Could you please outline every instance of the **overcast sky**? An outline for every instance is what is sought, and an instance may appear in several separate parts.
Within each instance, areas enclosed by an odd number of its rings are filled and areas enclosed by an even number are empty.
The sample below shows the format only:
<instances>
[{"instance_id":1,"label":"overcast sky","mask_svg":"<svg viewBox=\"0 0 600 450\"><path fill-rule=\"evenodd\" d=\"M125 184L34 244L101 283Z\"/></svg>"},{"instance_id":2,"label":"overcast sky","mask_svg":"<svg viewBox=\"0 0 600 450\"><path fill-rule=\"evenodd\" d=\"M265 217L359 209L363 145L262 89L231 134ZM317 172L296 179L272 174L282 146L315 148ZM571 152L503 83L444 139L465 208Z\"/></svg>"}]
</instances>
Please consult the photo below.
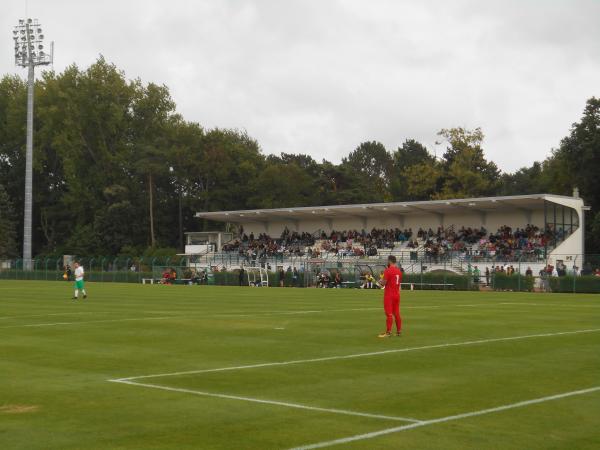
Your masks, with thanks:
<instances>
[{"instance_id":1,"label":"overcast sky","mask_svg":"<svg viewBox=\"0 0 600 450\"><path fill-rule=\"evenodd\" d=\"M55 70L60 71L73 62L84 69L101 54L126 72L126 76L168 85L183 117L207 127L230 127L244 129L259 142L265 153L293 152L338 162L364 140L379 140L391 151L408 138L415 138L440 155L444 148L434 146L438 129L458 126L483 127L486 155L507 172L545 158L580 117L586 100L600 94L600 1L552 0L489 1L311 0L102 0L2 0L0 21L6 39L0 55L0 74L26 72L13 66L12 28L25 14L42 22L47 39L55 41Z\"/></svg>"}]
</instances>

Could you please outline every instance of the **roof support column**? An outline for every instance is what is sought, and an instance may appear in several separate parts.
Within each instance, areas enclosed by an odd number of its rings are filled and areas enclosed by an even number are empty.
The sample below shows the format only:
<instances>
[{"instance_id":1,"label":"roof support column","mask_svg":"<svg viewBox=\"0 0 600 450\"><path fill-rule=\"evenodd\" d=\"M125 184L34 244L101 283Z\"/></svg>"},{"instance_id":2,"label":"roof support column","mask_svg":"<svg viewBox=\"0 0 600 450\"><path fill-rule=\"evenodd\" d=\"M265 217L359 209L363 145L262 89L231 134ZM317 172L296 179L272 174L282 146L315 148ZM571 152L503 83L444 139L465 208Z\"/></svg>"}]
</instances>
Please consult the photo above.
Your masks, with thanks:
<instances>
[{"instance_id":1,"label":"roof support column","mask_svg":"<svg viewBox=\"0 0 600 450\"><path fill-rule=\"evenodd\" d=\"M405 226L405 217L401 215L397 215L399 216L396 216L398 220L399 228L403 229Z\"/></svg>"}]
</instances>

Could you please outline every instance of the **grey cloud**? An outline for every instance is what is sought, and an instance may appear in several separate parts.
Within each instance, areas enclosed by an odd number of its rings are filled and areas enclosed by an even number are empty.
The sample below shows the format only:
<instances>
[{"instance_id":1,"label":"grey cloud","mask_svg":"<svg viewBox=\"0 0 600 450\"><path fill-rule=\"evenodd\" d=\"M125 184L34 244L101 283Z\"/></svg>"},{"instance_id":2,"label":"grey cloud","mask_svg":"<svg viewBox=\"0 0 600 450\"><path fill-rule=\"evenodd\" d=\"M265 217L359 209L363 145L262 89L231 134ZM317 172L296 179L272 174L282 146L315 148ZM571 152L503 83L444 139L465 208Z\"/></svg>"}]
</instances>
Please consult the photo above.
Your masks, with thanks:
<instances>
[{"instance_id":1,"label":"grey cloud","mask_svg":"<svg viewBox=\"0 0 600 450\"><path fill-rule=\"evenodd\" d=\"M186 119L212 126L244 128L261 143L265 153L300 152L337 162L363 140L381 140L390 151L408 138L419 139L433 151L437 131L444 126L482 127L486 135L486 154L507 172L544 158L569 131L570 124L579 118L586 99L598 94L600 29L596 24L600 11L600 2L590 1L357 1L274 0L124 1L106 0L102 2L29 0L29 13L44 23L47 36L57 42L57 71L74 62L84 68L101 54L125 70L127 77L167 84ZM7 34L24 11L22 1L8 1L0 21ZM0 73L17 72L12 66L10 40L7 36L5 57L0 60Z\"/></svg>"}]
</instances>

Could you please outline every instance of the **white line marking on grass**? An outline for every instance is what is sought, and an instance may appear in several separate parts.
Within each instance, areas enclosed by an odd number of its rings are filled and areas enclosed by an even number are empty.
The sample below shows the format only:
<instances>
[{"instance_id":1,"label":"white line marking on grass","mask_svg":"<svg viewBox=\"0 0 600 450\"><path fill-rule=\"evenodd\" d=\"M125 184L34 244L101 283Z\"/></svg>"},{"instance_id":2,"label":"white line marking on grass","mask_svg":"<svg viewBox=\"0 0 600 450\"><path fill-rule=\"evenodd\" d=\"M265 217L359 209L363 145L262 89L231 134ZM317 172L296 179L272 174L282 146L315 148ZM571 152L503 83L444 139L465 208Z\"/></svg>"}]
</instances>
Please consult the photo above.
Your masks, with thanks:
<instances>
[{"instance_id":1,"label":"white line marking on grass","mask_svg":"<svg viewBox=\"0 0 600 450\"><path fill-rule=\"evenodd\" d=\"M13 316L4 316L0 317L0 320L14 319L27 318L36 317L59 316L73 315L96 314L111 314L108 312L84 311L86 312L71 312L57 313L37 314L33 315Z\"/></svg>"},{"instance_id":2,"label":"white line marking on grass","mask_svg":"<svg viewBox=\"0 0 600 450\"><path fill-rule=\"evenodd\" d=\"M366 413L354 411L330 408L325 408L272 400L268 400L248 397L214 393L181 388L170 387L166 386L152 384L140 383L124 380L109 380L107 381L118 383L163 390L173 392L185 393L209 397L250 402L264 404L300 409L338 414L388 420L416 423L421 423L417 419Z\"/></svg>"},{"instance_id":3,"label":"white line marking on grass","mask_svg":"<svg viewBox=\"0 0 600 450\"><path fill-rule=\"evenodd\" d=\"M283 311L273 312L268 312L240 314L227 314L205 315L201 312L194 312L184 315L175 315L155 317L144 317L87 321L28 324L5 326L0 327L0 329L11 328L48 327L64 325L73 325L118 322L156 320L183 319L193 319L195 315L201 315L200 319L213 318L246 317L276 316L283 315L299 315L338 312L382 310L382 307L370 307L366 308L352 308L342 309L320 310ZM492 306L500 304L514 304L512 303L491 303L487 304L467 304L451 305L407 306L402 307L402 309L427 309L465 307ZM98 312L89 312L92 313L100 313ZM153 311L148 313L154 314ZM58 313L55 315L63 315Z\"/></svg>"},{"instance_id":4,"label":"white line marking on grass","mask_svg":"<svg viewBox=\"0 0 600 450\"><path fill-rule=\"evenodd\" d=\"M108 319L88 321L68 322L41 323L35 324L26 324L6 326L0 327L0 329L8 328L35 327L47 327L63 325L73 325L115 322L134 321L157 320L180 319L187 319L194 318L194 315L201 315L201 318L236 317L255 317L277 315L291 315L336 312L350 311L377 310L382 308L352 308L350 309L324 310L294 311L287 311L260 313L238 314L229 314L205 315L201 312L184 315L175 315L155 317L146 317L115 319Z\"/></svg>"},{"instance_id":5,"label":"white line marking on grass","mask_svg":"<svg viewBox=\"0 0 600 450\"><path fill-rule=\"evenodd\" d=\"M110 381L127 381L140 379L187 375L239 370L268 367L320 362L349 359L414 351L473 345L536 338L578 334L600 332L600 328L596 329L588 329L560 332L534 334L506 337L474 340L452 343L437 344L415 347L411 347L356 354L343 355L297 360L261 363L249 365L224 367L218 368L175 372L137 376L117 379Z\"/></svg>"},{"instance_id":6,"label":"white line marking on grass","mask_svg":"<svg viewBox=\"0 0 600 450\"><path fill-rule=\"evenodd\" d=\"M372 310L382 310L382 307L368 307L366 308L353 308L339 309L317 310L305 310L283 311L266 312L246 313L221 314L209 316L207 317L258 317L262 316L283 315L294 315L313 314L335 312L367 311Z\"/></svg>"},{"instance_id":7,"label":"white line marking on grass","mask_svg":"<svg viewBox=\"0 0 600 450\"><path fill-rule=\"evenodd\" d=\"M559 304L547 303L515 302L503 302L499 305L519 305L532 306L553 307L551 306L560 307L585 307L600 308L600 304Z\"/></svg>"},{"instance_id":8,"label":"white line marking on grass","mask_svg":"<svg viewBox=\"0 0 600 450\"><path fill-rule=\"evenodd\" d=\"M0 327L0 329L7 328L49 327L53 326L101 323L132 321L159 320L178 319L187 319L194 318L194 315L201 315L202 319L208 318L249 317L275 316L282 315L298 315L337 312L364 311L375 310L382 310L382 307L369 307L367 308L352 308L342 309L320 310L309 310L289 311L267 312L241 314L227 314L205 315L200 312L183 315L175 315L156 317L126 318L120 319L109 319L88 321L68 322L41 323L35 324L26 324L6 326ZM427 308L425 307L406 307L409 308ZM85 314L84 312L71 314ZM90 314L95 312L89 312Z\"/></svg>"},{"instance_id":9,"label":"white line marking on grass","mask_svg":"<svg viewBox=\"0 0 600 450\"><path fill-rule=\"evenodd\" d=\"M161 320L181 318L189 318L189 316L165 316L163 317L154 317L134 318L112 319L99 320L89 321L67 322L44 323L36 324L28 324L5 326L0 327L0 329L14 328L37 327L47 327L65 325L74 325L85 324L102 323L119 322L134 321L157 320Z\"/></svg>"},{"instance_id":10,"label":"white line marking on grass","mask_svg":"<svg viewBox=\"0 0 600 450\"><path fill-rule=\"evenodd\" d=\"M410 424L347 437L293 448L292 450L309 450L350 443L356 441L369 439L389 434L421 427L446 422L484 415L527 406L561 399L574 396L583 395L595 392L600 391L600 386L569 392L519 402L481 410L454 415L430 420L426 420Z\"/></svg>"}]
</instances>

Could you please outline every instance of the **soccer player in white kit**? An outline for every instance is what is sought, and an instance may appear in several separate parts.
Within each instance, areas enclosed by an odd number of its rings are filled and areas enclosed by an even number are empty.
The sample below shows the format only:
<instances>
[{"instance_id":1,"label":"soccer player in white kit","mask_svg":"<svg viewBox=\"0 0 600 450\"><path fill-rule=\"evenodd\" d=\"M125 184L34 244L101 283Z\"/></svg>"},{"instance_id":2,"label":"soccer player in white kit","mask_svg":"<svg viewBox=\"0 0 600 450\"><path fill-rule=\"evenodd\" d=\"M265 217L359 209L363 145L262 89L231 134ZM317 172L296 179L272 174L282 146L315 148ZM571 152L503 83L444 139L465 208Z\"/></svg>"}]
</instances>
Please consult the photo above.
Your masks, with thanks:
<instances>
[{"instance_id":1,"label":"soccer player in white kit","mask_svg":"<svg viewBox=\"0 0 600 450\"><path fill-rule=\"evenodd\" d=\"M87 299L87 294L84 287L84 270L82 266L77 262L74 263L75 288L73 300L78 300L79 291L80 289L83 295L83 299Z\"/></svg>"}]
</instances>

